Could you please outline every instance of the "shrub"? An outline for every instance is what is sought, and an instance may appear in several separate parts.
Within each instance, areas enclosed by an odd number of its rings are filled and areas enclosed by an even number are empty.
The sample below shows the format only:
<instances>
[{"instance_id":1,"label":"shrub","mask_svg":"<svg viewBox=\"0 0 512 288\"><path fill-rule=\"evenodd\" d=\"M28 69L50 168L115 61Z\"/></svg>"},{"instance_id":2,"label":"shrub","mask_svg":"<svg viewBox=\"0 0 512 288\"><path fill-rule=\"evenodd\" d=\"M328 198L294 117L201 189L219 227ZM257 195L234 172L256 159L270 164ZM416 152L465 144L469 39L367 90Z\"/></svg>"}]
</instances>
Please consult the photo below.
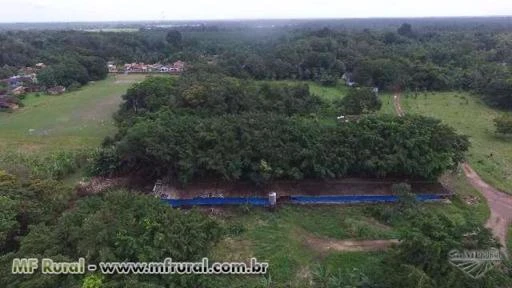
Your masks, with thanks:
<instances>
[{"instance_id":1,"label":"shrub","mask_svg":"<svg viewBox=\"0 0 512 288\"><path fill-rule=\"evenodd\" d=\"M494 121L496 129L496 133L503 134L512 134L512 115L506 114L508 115L503 115L499 117L494 119Z\"/></svg>"},{"instance_id":2,"label":"shrub","mask_svg":"<svg viewBox=\"0 0 512 288\"><path fill-rule=\"evenodd\" d=\"M354 89L351 89L345 97L340 102L341 106L341 110L344 115L355 115L366 114L381 109L382 104L376 93L373 92L371 88L358 88Z\"/></svg>"}]
</instances>

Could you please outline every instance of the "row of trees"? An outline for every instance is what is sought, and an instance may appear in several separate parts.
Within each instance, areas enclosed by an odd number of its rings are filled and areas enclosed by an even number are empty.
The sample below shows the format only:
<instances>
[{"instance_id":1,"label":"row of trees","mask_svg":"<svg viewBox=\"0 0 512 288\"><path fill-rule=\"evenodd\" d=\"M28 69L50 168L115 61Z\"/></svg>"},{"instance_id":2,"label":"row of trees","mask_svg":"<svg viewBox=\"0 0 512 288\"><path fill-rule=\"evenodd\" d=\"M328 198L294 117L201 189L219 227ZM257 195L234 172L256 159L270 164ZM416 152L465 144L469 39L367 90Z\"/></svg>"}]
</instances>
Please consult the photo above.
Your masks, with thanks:
<instances>
[{"instance_id":1,"label":"row of trees","mask_svg":"<svg viewBox=\"0 0 512 288\"><path fill-rule=\"evenodd\" d=\"M86 82L84 67L91 80L103 78L104 71L97 58L123 63L137 61L149 63L164 62L182 59L195 65L209 63L215 65L230 76L262 80L281 79L313 80L326 85L335 85L344 74L348 80L363 86L376 86L381 89L438 90L461 89L479 92L490 105L511 109L512 73L510 67L512 60L512 35L498 26L481 27L449 26L441 22L437 25L416 27L406 24L393 31L387 27L379 30L333 29L310 30L303 27L295 29L284 28L252 30L240 27L228 29L185 29L181 32L162 29L143 29L137 32L101 33L92 33L76 31L25 31L0 33L0 70L0 75L10 73L13 67L31 66L38 62L60 65L48 70L43 76L44 82L65 84Z\"/></svg>"},{"instance_id":2,"label":"row of trees","mask_svg":"<svg viewBox=\"0 0 512 288\"><path fill-rule=\"evenodd\" d=\"M370 117L340 125L327 125L317 120L298 117L289 117L268 113L248 113L216 117L202 117L191 115L178 115L172 112L164 111L140 121L128 129L113 147L116 157L112 157L110 150L100 156L97 168L100 174L119 172L123 173L136 172L155 177L170 176L185 183L195 178L221 178L227 180L249 180L260 183L273 179L336 178L351 175L378 177L393 176L405 176L425 178L435 178L461 161L468 146L467 138L458 135L450 128L433 119L409 116L398 119L392 116ZM115 161L111 163L104 158Z\"/></svg>"}]
</instances>

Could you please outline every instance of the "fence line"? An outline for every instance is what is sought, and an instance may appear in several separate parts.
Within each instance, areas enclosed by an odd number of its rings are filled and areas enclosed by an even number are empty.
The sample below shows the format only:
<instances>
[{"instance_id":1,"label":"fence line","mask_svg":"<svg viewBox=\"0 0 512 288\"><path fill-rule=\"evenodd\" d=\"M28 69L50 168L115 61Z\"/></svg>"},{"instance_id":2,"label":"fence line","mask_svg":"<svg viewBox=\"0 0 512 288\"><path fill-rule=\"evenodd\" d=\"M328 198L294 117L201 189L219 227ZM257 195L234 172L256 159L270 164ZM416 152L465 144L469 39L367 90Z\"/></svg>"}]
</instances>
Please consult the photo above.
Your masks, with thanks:
<instances>
[{"instance_id":1,"label":"fence line","mask_svg":"<svg viewBox=\"0 0 512 288\"><path fill-rule=\"evenodd\" d=\"M306 196L298 195L297 196L293 196L278 198L277 204L289 203L294 204L349 204L372 203L391 203L399 201L399 196L395 195L341 195ZM206 197L197 197L190 199L161 199L165 202L174 207L207 206L247 205L258 206L270 206L269 198L263 197ZM416 199L421 202L441 201L451 196L451 194L416 194Z\"/></svg>"}]
</instances>

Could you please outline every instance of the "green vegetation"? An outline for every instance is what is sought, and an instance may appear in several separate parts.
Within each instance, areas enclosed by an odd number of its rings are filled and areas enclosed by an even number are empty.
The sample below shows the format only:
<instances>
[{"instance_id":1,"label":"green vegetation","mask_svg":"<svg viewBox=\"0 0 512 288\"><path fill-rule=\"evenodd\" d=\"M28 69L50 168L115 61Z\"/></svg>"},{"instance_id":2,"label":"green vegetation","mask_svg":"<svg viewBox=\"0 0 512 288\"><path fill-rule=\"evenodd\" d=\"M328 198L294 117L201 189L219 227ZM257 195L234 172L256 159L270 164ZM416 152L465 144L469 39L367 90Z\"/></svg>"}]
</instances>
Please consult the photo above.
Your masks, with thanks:
<instances>
[{"instance_id":1,"label":"green vegetation","mask_svg":"<svg viewBox=\"0 0 512 288\"><path fill-rule=\"evenodd\" d=\"M133 83L143 80L144 76L139 75L119 76L92 83L76 91L57 96L40 95L36 93L29 94L23 101L24 107L12 113L0 113L0 169L4 169L20 177L29 177L60 179L83 169L90 158L93 152L106 136L111 135L116 131L112 115L118 108L121 102L121 96Z\"/></svg>"},{"instance_id":2,"label":"green vegetation","mask_svg":"<svg viewBox=\"0 0 512 288\"><path fill-rule=\"evenodd\" d=\"M76 91L57 96L40 95L36 93L29 94L23 101L25 106L21 109L12 113L0 113L0 150L14 150L25 152L49 151L88 148L93 148L100 144L104 137L115 132L112 115L118 108L122 100L121 95L134 83L144 79L144 76L138 75L121 76L121 75L90 84Z\"/></svg>"},{"instance_id":3,"label":"green vegetation","mask_svg":"<svg viewBox=\"0 0 512 288\"><path fill-rule=\"evenodd\" d=\"M508 114L510 115L502 115L502 116L495 119L494 120L496 128L496 132L500 134L512 134L512 114Z\"/></svg>"},{"instance_id":4,"label":"green vegetation","mask_svg":"<svg viewBox=\"0 0 512 288\"><path fill-rule=\"evenodd\" d=\"M91 56L82 56L77 59L69 58L58 59L58 63L44 68L37 74L38 84L45 88L49 88L60 85L70 88L75 88L86 84L90 81L95 81L105 79L108 72L105 60L99 57Z\"/></svg>"},{"instance_id":5,"label":"green vegetation","mask_svg":"<svg viewBox=\"0 0 512 288\"><path fill-rule=\"evenodd\" d=\"M44 255L56 261L75 261L80 257L86 257L86 263L98 263L102 261L151 261L168 257L175 261L200 261L218 240L221 232L219 225L214 221L194 211L183 212L169 208L166 204L153 197L122 191L113 191L101 196L93 196L76 201L74 208L60 215L66 203L65 199L51 199L49 195L45 198L24 193L25 187L12 187L6 191L0 186L0 199L12 202L0 201L4 217L7 206L12 212L13 208L25 206L23 201L30 201L40 206L30 207L29 211L7 214L11 224L7 227L0 227L0 236L6 239L5 232L20 231L24 240L20 241L15 233L7 233L7 239L0 242L11 244L5 247L0 245L2 255L0 265L3 271L9 271L12 264L12 259L26 257L30 255ZM5 287L35 286L50 287L79 287L84 276L66 275L59 277L49 277L39 272L25 277L9 273L0 273L0 282L10 285ZM190 287L202 286L202 277L191 277L176 275L152 275L150 282L156 285ZM138 287L149 280L147 275L137 275L131 274L121 278L117 275L102 275L101 284L107 287L111 285L134 285ZM46 221L29 216L52 216ZM27 219L34 225L26 232ZM41 192L51 191L47 185ZM41 214L41 208L46 210ZM18 222L14 219L23 219Z\"/></svg>"},{"instance_id":6,"label":"green vegetation","mask_svg":"<svg viewBox=\"0 0 512 288\"><path fill-rule=\"evenodd\" d=\"M374 87L389 91L409 89L413 91L431 91L462 90L478 92L489 105L511 110L512 73L506 63L512 63L510 23L500 18L495 24L484 21L458 19L457 26L447 22L426 23L421 20L399 26L395 21L376 24L370 29L350 29L339 21L329 21L325 24L301 24L293 31L278 25L273 29L260 29L247 25L225 24L213 24L169 29L158 27L141 28L137 31L112 28L119 32L92 33L81 31L18 31L0 32L0 75L11 76L14 70L41 62L50 65L40 73L43 85L71 85L104 78L106 61L114 61L119 64L136 62L161 63L182 59L196 67L206 64L230 76L242 79L265 80L292 80L313 81L323 86L336 86L341 78L361 86Z\"/></svg>"},{"instance_id":7,"label":"green vegetation","mask_svg":"<svg viewBox=\"0 0 512 288\"><path fill-rule=\"evenodd\" d=\"M80 31L0 31L0 79L19 73L19 69L42 62L48 65L37 75L42 86L62 85L83 88L60 96L29 94L18 111L0 114L0 168L9 172L0 171L0 269L8 272L14 257L36 256L65 261L87 256L87 262L112 261L160 261L166 257L190 262L206 255L220 261L247 261L251 256L270 263L270 273L263 276L207 276L84 275L52 277L38 273L22 277L0 272L0 281L7 287L272 287L443 288L510 287L511 277L497 268L481 280L470 279L446 261L450 249L486 249L497 245L483 225L490 212L483 197L469 185L459 171L448 172L463 160L470 141L459 133L471 136L470 163L489 183L512 193L511 138L494 130L495 118L499 132L509 132L508 113L491 110L481 103L504 109L511 109L512 71L505 63L512 63L510 25L465 25L405 25L380 29L317 28L298 25L292 30L225 26L180 27L180 31L154 27L139 30L95 33ZM320 207L280 206L276 211L247 207L193 210L173 209L152 196L116 190L79 199L63 182L70 183L85 171L92 175L137 175L149 181L162 177L182 184L199 179L249 180L258 185L278 179L328 179L350 176L441 179L456 194L451 204L417 203L407 184L393 187L401 200L395 205L326 206ZM180 59L190 64L180 78L152 78L137 84L144 76L112 76L106 80L106 60L121 64L129 62L166 63ZM342 240L381 240L399 239L400 243L383 252L345 252ZM402 95L402 104L407 116L396 118L391 91L416 91ZM341 113L358 115L348 122L335 120ZM450 90L473 91L482 96L481 100L465 92L435 93ZM374 86L385 92L378 100L370 91ZM378 110L384 104L377 115L361 115ZM0 90L9 93L5 83ZM348 88L345 83L362 88Z\"/></svg>"},{"instance_id":8,"label":"green vegetation","mask_svg":"<svg viewBox=\"0 0 512 288\"><path fill-rule=\"evenodd\" d=\"M105 149L99 153L93 172L100 175L127 174L136 171L150 178L169 177L184 183L202 177L211 177L234 181L242 179L262 184L275 179L336 178L352 175L380 177L393 176L405 176L433 179L462 160L467 147L467 138L454 133L452 129L431 118L386 116L368 117L335 126L320 119L333 119L323 107L336 105L309 93L308 85L300 84L294 85L244 82L218 74L199 72L187 72L174 85L172 80L158 78L150 79L136 85L127 92L116 118L120 130L114 139L110 138L104 143ZM380 107L380 102L370 90L363 89L350 91L348 101L358 107L353 113L368 112Z\"/></svg>"},{"instance_id":9,"label":"green vegetation","mask_svg":"<svg viewBox=\"0 0 512 288\"><path fill-rule=\"evenodd\" d=\"M270 273L271 287L343 287L335 283L351 284L355 287L418 287L409 283L414 280L401 278L403 263L408 263L408 269L414 268L421 272L423 264L442 267L444 271L437 275L434 268L425 274L426 278L434 277L446 277L446 284L439 282L435 287L483 287L481 282L470 283L462 273L447 264L445 252L435 250L458 247L464 231L473 231L485 222L488 212L485 201L469 205L464 200L466 196L479 196L473 189L461 190L466 184L461 176L449 177L456 180L448 183L451 188L461 188L460 193L453 200L453 204L421 204L413 202L403 193L404 200L398 205L328 206L321 207L297 206L283 206L272 212L263 209L246 207L225 209L216 217L226 228L227 233L212 252L212 258L236 260L254 257L270 263ZM398 239L408 242L402 248L398 247L387 252L349 252L330 250L326 247L344 239ZM257 277L227 277L225 284L231 287L260 287L263 280ZM495 245L489 238L489 232L482 228L483 234L477 234L480 240L481 245ZM408 253L416 253L408 259L402 258ZM498 274L496 279L507 280ZM484 281L493 281L491 277L486 277Z\"/></svg>"},{"instance_id":10,"label":"green vegetation","mask_svg":"<svg viewBox=\"0 0 512 288\"><path fill-rule=\"evenodd\" d=\"M381 108L378 112L379 114L396 115L395 106L394 108L393 101L393 94L389 93L381 93L379 96L380 99L382 104ZM406 112L408 111L403 111Z\"/></svg>"},{"instance_id":11,"label":"green vegetation","mask_svg":"<svg viewBox=\"0 0 512 288\"><path fill-rule=\"evenodd\" d=\"M342 83L339 83L335 86L322 86L322 85L312 81L303 81L281 80L276 81L264 81L270 83L278 83L293 84L304 83L308 84L309 88L309 92L314 95L321 97L324 100L328 102L333 102L342 99L348 92L351 89Z\"/></svg>"},{"instance_id":12,"label":"green vegetation","mask_svg":"<svg viewBox=\"0 0 512 288\"><path fill-rule=\"evenodd\" d=\"M453 217L453 220L459 222L462 220L456 215L461 215L461 211L469 209L471 212L471 217L474 217L479 223L484 224L488 219L490 215L490 211L485 197L470 184L465 176L463 171L455 171L451 173L447 173L440 178L440 180L448 189L456 194L456 197L451 199L453 205L431 205L430 209L437 211L438 213L442 213L449 217Z\"/></svg>"},{"instance_id":13,"label":"green vegetation","mask_svg":"<svg viewBox=\"0 0 512 288\"><path fill-rule=\"evenodd\" d=\"M246 257L256 257L261 261L270 261L270 271L273 287L309 287L308 282L312 280L316 269L328 267L335 271L342 269L348 271L359 266L360 262L379 262L372 258L376 253L346 253L326 252L324 247L315 247L314 243L307 244L309 240L317 238L324 239L387 239L397 237L396 230L382 224L366 214L364 207L309 207L285 206L272 213L262 209L252 208L248 210L240 209L227 209L225 215L219 219L227 224L228 230L238 232L228 234L219 244L214 251L215 259L240 259ZM241 284L237 287L251 287L240 285L246 281L260 282L259 278L248 277L240 279L231 279ZM356 258L337 266L340 260L349 259L351 254Z\"/></svg>"},{"instance_id":14,"label":"green vegetation","mask_svg":"<svg viewBox=\"0 0 512 288\"><path fill-rule=\"evenodd\" d=\"M510 115L510 113L497 111L487 107L476 98L466 93L460 92L449 92L445 93L420 93L416 96L413 94L404 94L401 98L402 107L406 113L419 114L440 119L446 124L451 126L460 132L470 137L471 146L467 157L470 164L486 182L501 190L512 193L512 143L509 138L500 136L495 134L494 119L499 116L505 114Z\"/></svg>"},{"instance_id":15,"label":"green vegetation","mask_svg":"<svg viewBox=\"0 0 512 288\"><path fill-rule=\"evenodd\" d=\"M365 114L380 110L382 104L376 93L369 88L359 88L357 89L350 89L347 95L340 102L341 108L341 112L345 115L358 115Z\"/></svg>"}]
</instances>

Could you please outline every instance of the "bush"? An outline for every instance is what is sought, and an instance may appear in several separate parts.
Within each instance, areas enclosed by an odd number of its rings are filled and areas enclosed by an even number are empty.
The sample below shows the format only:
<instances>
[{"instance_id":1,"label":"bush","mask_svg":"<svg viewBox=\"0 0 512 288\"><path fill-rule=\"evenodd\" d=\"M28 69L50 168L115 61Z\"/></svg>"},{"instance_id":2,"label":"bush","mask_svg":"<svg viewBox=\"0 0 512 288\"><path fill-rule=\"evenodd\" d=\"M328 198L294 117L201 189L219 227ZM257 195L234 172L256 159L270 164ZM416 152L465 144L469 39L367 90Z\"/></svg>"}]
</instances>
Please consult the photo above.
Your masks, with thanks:
<instances>
[{"instance_id":1,"label":"bush","mask_svg":"<svg viewBox=\"0 0 512 288\"><path fill-rule=\"evenodd\" d=\"M86 164L89 160L90 151L85 150L83 151L61 151L53 152L41 155L36 155L11 151L7 151L0 155L0 167L24 179L32 178L47 179L61 179L75 172Z\"/></svg>"},{"instance_id":2,"label":"bush","mask_svg":"<svg viewBox=\"0 0 512 288\"><path fill-rule=\"evenodd\" d=\"M341 112L345 115L355 115L366 114L381 109L382 104L376 93L373 92L371 88L352 88L348 93L340 102L341 106Z\"/></svg>"},{"instance_id":3,"label":"bush","mask_svg":"<svg viewBox=\"0 0 512 288\"><path fill-rule=\"evenodd\" d=\"M86 168L86 174L89 176L111 176L120 170L120 159L116 150L115 147L108 147L104 148L101 148L92 153L90 160Z\"/></svg>"},{"instance_id":4,"label":"bush","mask_svg":"<svg viewBox=\"0 0 512 288\"><path fill-rule=\"evenodd\" d=\"M494 119L494 121L496 129L496 133L503 134L512 134L512 115L508 114L507 114Z\"/></svg>"},{"instance_id":5,"label":"bush","mask_svg":"<svg viewBox=\"0 0 512 288\"><path fill-rule=\"evenodd\" d=\"M75 81L76 82L70 83L72 84L67 87L67 91L70 92L75 91L80 89L82 85L79 83Z\"/></svg>"}]
</instances>

